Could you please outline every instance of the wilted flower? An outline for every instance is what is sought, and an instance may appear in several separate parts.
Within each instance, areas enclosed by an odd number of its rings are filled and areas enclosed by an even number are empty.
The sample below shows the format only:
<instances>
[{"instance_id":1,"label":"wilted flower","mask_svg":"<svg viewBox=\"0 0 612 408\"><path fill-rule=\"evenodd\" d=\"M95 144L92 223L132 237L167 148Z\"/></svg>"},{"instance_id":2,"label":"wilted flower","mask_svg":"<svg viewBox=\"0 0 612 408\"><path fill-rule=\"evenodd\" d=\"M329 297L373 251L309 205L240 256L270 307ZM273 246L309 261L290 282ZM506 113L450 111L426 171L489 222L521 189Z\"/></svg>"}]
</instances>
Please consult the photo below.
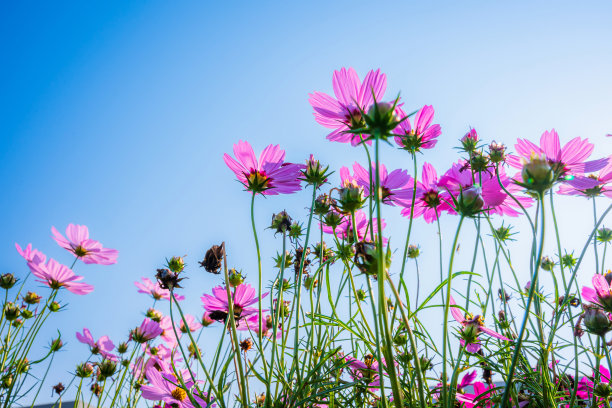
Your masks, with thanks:
<instances>
[{"instance_id":1,"label":"wilted flower","mask_svg":"<svg viewBox=\"0 0 612 408\"><path fill-rule=\"evenodd\" d=\"M169 289L163 289L158 282L152 282L149 278L143 277L141 279L142 282L134 282L135 286L139 289L138 292L139 293L147 294L151 296L156 300L164 299L168 300L171 298ZM176 301L180 301L184 299L184 296L179 295L175 294Z\"/></svg>"},{"instance_id":2,"label":"wilted flower","mask_svg":"<svg viewBox=\"0 0 612 408\"><path fill-rule=\"evenodd\" d=\"M317 122L326 127L335 130L327 136L327 140L345 143L350 142L354 147L364 140L360 135L346 132L352 129L362 128L365 124L362 112L367 112L373 104L375 99L380 100L383 96L386 89L386 76L379 71L369 70L362 84L353 68L344 68L334 72L332 81L335 98L321 92L314 92L309 95L309 101L314 110L314 115Z\"/></svg>"},{"instance_id":3,"label":"wilted flower","mask_svg":"<svg viewBox=\"0 0 612 408\"><path fill-rule=\"evenodd\" d=\"M201 267L202 267L208 272L216 274L219 274L222 266L222 262L224 255L224 248L223 244L221 245L214 245L209 249L207 251L204 257L203 261L199 262Z\"/></svg>"},{"instance_id":4,"label":"wilted flower","mask_svg":"<svg viewBox=\"0 0 612 408\"><path fill-rule=\"evenodd\" d=\"M116 263L118 255L118 251L114 249L104 248L100 242L95 240L89 239L89 232L87 226L81 225L69 224L66 230L66 239L54 226L52 229L53 239L62 247L87 264L97 264L108 265Z\"/></svg>"},{"instance_id":5,"label":"wilted flower","mask_svg":"<svg viewBox=\"0 0 612 408\"><path fill-rule=\"evenodd\" d=\"M52 387L53 391L57 394L60 395L65 389L64 385L60 382Z\"/></svg>"},{"instance_id":6,"label":"wilted flower","mask_svg":"<svg viewBox=\"0 0 612 408\"><path fill-rule=\"evenodd\" d=\"M39 264L29 263L28 265L32 273L37 277L39 282L43 283L53 289L65 288L72 293L79 295L84 295L90 293L94 288L90 285L83 282L78 282L84 278L75 274L71 269L64 265L59 263L53 259L49 259L46 264Z\"/></svg>"},{"instance_id":7,"label":"wilted flower","mask_svg":"<svg viewBox=\"0 0 612 408\"><path fill-rule=\"evenodd\" d=\"M246 353L248 351L252 348L253 344L253 342L251 338L248 338L240 342L240 344L239 344L242 351Z\"/></svg>"},{"instance_id":8,"label":"wilted flower","mask_svg":"<svg viewBox=\"0 0 612 408\"><path fill-rule=\"evenodd\" d=\"M292 219L286 211L282 211L277 214L273 214L271 224L269 228L275 230L276 233L284 233L288 231L291 227Z\"/></svg>"},{"instance_id":9,"label":"wilted flower","mask_svg":"<svg viewBox=\"0 0 612 408\"><path fill-rule=\"evenodd\" d=\"M166 268L157 269L156 278L159 284L162 289L167 289L171 291L175 288L181 288L179 282L185 278L179 278L179 273L178 273Z\"/></svg>"},{"instance_id":10,"label":"wilted flower","mask_svg":"<svg viewBox=\"0 0 612 408\"><path fill-rule=\"evenodd\" d=\"M278 145L274 146L270 145L264 149L258 160L251 146L248 142L239 141L234 147L234 154L238 161L227 154L224 154L224 160L227 165L235 174L240 182L250 191L254 194L272 195L293 193L301 190L300 181L301 169L305 166L291 163L284 163L285 151L280 149Z\"/></svg>"}]
</instances>

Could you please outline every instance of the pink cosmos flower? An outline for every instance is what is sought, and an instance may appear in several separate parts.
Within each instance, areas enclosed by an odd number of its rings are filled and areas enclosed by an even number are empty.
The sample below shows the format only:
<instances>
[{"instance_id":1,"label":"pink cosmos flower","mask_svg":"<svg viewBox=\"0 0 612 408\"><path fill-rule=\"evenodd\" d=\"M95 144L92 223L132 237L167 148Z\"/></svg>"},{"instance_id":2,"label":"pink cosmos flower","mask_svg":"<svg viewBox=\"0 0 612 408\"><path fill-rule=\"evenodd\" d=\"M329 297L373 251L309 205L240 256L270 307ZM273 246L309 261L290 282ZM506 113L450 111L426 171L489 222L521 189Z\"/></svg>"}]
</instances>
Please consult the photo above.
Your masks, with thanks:
<instances>
[{"instance_id":1,"label":"pink cosmos flower","mask_svg":"<svg viewBox=\"0 0 612 408\"><path fill-rule=\"evenodd\" d=\"M353 128L363 127L363 123L361 111L367 112L374 102L373 93L377 101L382 100L386 87L386 75L374 70L368 72L362 84L357 74L353 68L343 68L339 71L334 71L332 82L335 98L321 92L314 92L309 95L309 101L314 110L315 119L319 124L334 130L327 136L327 140L345 143L349 142L354 146L358 145L362 140L359 135L345 132Z\"/></svg>"},{"instance_id":2,"label":"pink cosmos flower","mask_svg":"<svg viewBox=\"0 0 612 408\"><path fill-rule=\"evenodd\" d=\"M71 269L64 265L59 263L51 258L45 263L36 264L32 262L28 263L28 266L33 274L38 278L38 282L43 283L53 289L65 288L72 293L79 295L84 295L93 291L94 287L83 282L78 282L84 278L75 274Z\"/></svg>"},{"instance_id":3,"label":"pink cosmos flower","mask_svg":"<svg viewBox=\"0 0 612 408\"><path fill-rule=\"evenodd\" d=\"M43 253L36 249L32 249L32 243L28 244L26 248L22 249L19 244L15 243L15 246L18 252L28 263L39 264L46 262L46 257Z\"/></svg>"},{"instance_id":4,"label":"pink cosmos flower","mask_svg":"<svg viewBox=\"0 0 612 408\"><path fill-rule=\"evenodd\" d=\"M591 400L593 395L593 390L595 385L591 378L595 378L595 371L590 379L584 375L579 381L577 396L580 398ZM611 376L610 377L610 372L605 366L600 366L599 370L600 378L600 382L609 384Z\"/></svg>"},{"instance_id":5,"label":"pink cosmos flower","mask_svg":"<svg viewBox=\"0 0 612 408\"><path fill-rule=\"evenodd\" d=\"M186 390L180 387L180 383L173 373L165 372L160 372L153 367L146 370L146 375L149 385L143 385L140 387L142 398L153 401L161 401L165 402L167 406L172 406L178 408L195 408L188 396ZM198 396L192 380L185 380L185 384L189 390L199 407L208 407L204 399Z\"/></svg>"},{"instance_id":6,"label":"pink cosmos flower","mask_svg":"<svg viewBox=\"0 0 612 408\"><path fill-rule=\"evenodd\" d=\"M98 341L94 341L94 339L89 329L84 328L82 334L78 332L76 333L76 337L79 342L89 345L92 354L100 354L103 358L114 361L117 361L117 356L111 353L115 346L108 336L102 336Z\"/></svg>"},{"instance_id":7,"label":"pink cosmos flower","mask_svg":"<svg viewBox=\"0 0 612 408\"><path fill-rule=\"evenodd\" d=\"M413 152L419 151L422 149L430 149L436 146L437 140L441 133L441 128L439 124L432 124L434 113L434 108L430 105L425 105L415 114L414 121L414 126L412 126L409 117L403 120L395 131L396 136L395 141L400 147ZM407 116L402 112L402 117Z\"/></svg>"},{"instance_id":8,"label":"pink cosmos flower","mask_svg":"<svg viewBox=\"0 0 612 408\"><path fill-rule=\"evenodd\" d=\"M460 343L465 346L466 351L470 353L477 353L481 348L478 336L479 333L484 333L490 336L501 340L512 341L512 340L484 326L484 321L481 315L473 316L469 313L464 316L458 308L453 306L457 305L452 296L450 297L451 313L454 319L463 326L462 333L463 339L465 342Z\"/></svg>"},{"instance_id":9,"label":"pink cosmos flower","mask_svg":"<svg viewBox=\"0 0 612 408\"><path fill-rule=\"evenodd\" d=\"M258 298L255 289L248 284L240 284L231 291L233 291L234 315L236 320L258 313L258 308L250 306L258 302ZM201 298L204 307L210 314L210 318L219 321L225 321L229 313L228 297L226 287L222 286L218 286L212 289L213 295L205 294ZM262 299L266 297L268 293L262 294Z\"/></svg>"},{"instance_id":10,"label":"pink cosmos flower","mask_svg":"<svg viewBox=\"0 0 612 408\"><path fill-rule=\"evenodd\" d=\"M95 240L89 239L89 232L87 227L81 225L69 224L66 230L67 239L52 226L53 239L63 248L67 250L87 264L97 264L108 265L116 263L118 255L118 250L112 249L104 248L100 242Z\"/></svg>"},{"instance_id":11,"label":"pink cosmos flower","mask_svg":"<svg viewBox=\"0 0 612 408\"><path fill-rule=\"evenodd\" d=\"M168 347L173 348L177 346L179 340L182 335L180 329L176 328L176 334L175 332L175 328L172 323L172 320L170 316L163 316L159 323L162 330L161 337L168 346Z\"/></svg>"},{"instance_id":12,"label":"pink cosmos flower","mask_svg":"<svg viewBox=\"0 0 612 408\"><path fill-rule=\"evenodd\" d=\"M233 159L229 154L224 154L224 160L227 166L234 172L238 179L247 189L255 194L260 193L264 195L269 195L288 194L296 192L301 189L300 183L301 171L305 166L300 164L284 163L285 151L280 149L278 145L270 145L265 148L257 159L251 145L247 142L239 141L233 148L234 155L239 160Z\"/></svg>"},{"instance_id":13,"label":"pink cosmos flower","mask_svg":"<svg viewBox=\"0 0 612 408\"><path fill-rule=\"evenodd\" d=\"M180 322L180 331L184 333L187 333L187 329L189 329L189 331L193 332L201 328L202 328L202 326L195 318L195 317L189 314L184 314L185 322L182 319ZM184 325L186 321L187 325Z\"/></svg>"},{"instance_id":14,"label":"pink cosmos flower","mask_svg":"<svg viewBox=\"0 0 612 408\"><path fill-rule=\"evenodd\" d=\"M355 211L355 222L357 230L357 241L363 241L370 242L371 240L370 224L367 219L366 213L362 210ZM352 242L354 235L353 225L351 216L345 216L340 224L336 227L335 232L339 240L346 240ZM326 225L322 225L323 232L329 234L334 234L334 229L331 227ZM377 218L373 218L372 221L374 235L376 236L378 232L378 226ZM381 224L384 230L386 225L385 221L381 219ZM383 241L386 243L388 239L383 237Z\"/></svg>"},{"instance_id":15,"label":"pink cosmos flower","mask_svg":"<svg viewBox=\"0 0 612 408\"><path fill-rule=\"evenodd\" d=\"M130 333L130 338L139 343L145 343L153 339L162 334L164 330L161 328L161 324L148 318L145 318L141 325L135 329Z\"/></svg>"},{"instance_id":16,"label":"pink cosmos flower","mask_svg":"<svg viewBox=\"0 0 612 408\"><path fill-rule=\"evenodd\" d=\"M153 299L158 300L163 299L170 300L170 291L167 289L163 289L158 282L152 282L149 278L141 277L142 282L134 282L135 286L139 289L137 293L141 293L151 295ZM175 293L175 297L178 302L184 300L184 296L179 295Z\"/></svg>"},{"instance_id":17,"label":"pink cosmos flower","mask_svg":"<svg viewBox=\"0 0 612 408\"><path fill-rule=\"evenodd\" d=\"M264 316L260 319L258 319L258 313L249 316L245 319L241 319L238 323L236 329L243 331L254 331L256 334L260 326L262 329L262 336L267 337L271 337L274 335L273 324L272 316L268 315ZM281 324L279 322L279 327L277 330L277 338L281 338L283 332Z\"/></svg>"},{"instance_id":18,"label":"pink cosmos flower","mask_svg":"<svg viewBox=\"0 0 612 408\"><path fill-rule=\"evenodd\" d=\"M520 214L520 208L518 204L502 190L496 177L492 170L472 173L468 167L466 161L462 160L453 164L451 168L445 173L439 181L437 185L445 187L456 199L461 192L475 186L481 188L481 195L484 202L483 210L490 214L517 216ZM507 175L502 167L499 167L500 178L502 185L525 207L530 207L534 200L530 197L517 195L521 189L518 185L515 185ZM454 213L454 206L450 205L447 212Z\"/></svg>"},{"instance_id":19,"label":"pink cosmos flower","mask_svg":"<svg viewBox=\"0 0 612 408\"><path fill-rule=\"evenodd\" d=\"M600 170L598 175L588 175L587 177L597 181L597 185L593 187L585 189L576 188L570 184L562 184L558 191L560 194L573 195L579 195L587 197L594 197L603 195L609 198L612 198L612 156L608 157L609 163L604 168Z\"/></svg>"},{"instance_id":20,"label":"pink cosmos flower","mask_svg":"<svg viewBox=\"0 0 612 408\"><path fill-rule=\"evenodd\" d=\"M353 380L360 380L365 382L368 386L368 387L375 388L380 386L379 367L379 363L371 354L367 354L362 361L356 359L351 357L344 357L349 364L347 369ZM383 358L383 370L386 372L388 368ZM395 363L396 367L397 363Z\"/></svg>"},{"instance_id":21,"label":"pink cosmos flower","mask_svg":"<svg viewBox=\"0 0 612 408\"><path fill-rule=\"evenodd\" d=\"M451 202L448 193L439 191L437 175L435 168L430 163L424 162L421 181L417 181L417 184L413 214L415 218L422 215L424 219L427 223L431 223L436 220L443 211L447 211L451 208L447 202ZM397 194L397 198L398 204L404 207L400 213L404 216L410 216L413 193L413 188L407 188Z\"/></svg>"},{"instance_id":22,"label":"pink cosmos flower","mask_svg":"<svg viewBox=\"0 0 612 408\"><path fill-rule=\"evenodd\" d=\"M397 169L388 174L385 164L380 163L379 168L380 186L383 204L395 205L396 200L396 196L399 192L403 191L410 182L411 178L406 170ZM353 168L354 176L354 180L364 189L365 195L369 195L370 181L374 187L376 178L375 169L375 163L372 163L372 176L370 180L369 167L367 170L358 163L354 163ZM348 171L345 166L340 169L341 178L345 181Z\"/></svg>"},{"instance_id":23,"label":"pink cosmos flower","mask_svg":"<svg viewBox=\"0 0 612 408\"><path fill-rule=\"evenodd\" d=\"M600 275L602 274L595 274L592 279L592 284L594 288L587 287L583 287L581 293L584 302L588 302L599 305L605 310L612 313L612 288L610 285L612 281L612 274Z\"/></svg>"},{"instance_id":24,"label":"pink cosmos flower","mask_svg":"<svg viewBox=\"0 0 612 408\"><path fill-rule=\"evenodd\" d=\"M591 161L586 161L594 149L594 145L588 142L588 139L574 138L562 147L557 132L553 128L550 132L546 130L541 137L539 146L525 139L518 139L515 148L520 157L528 160L534 153L537 155L545 155L559 181L563 181L580 190L585 190L597 186L598 181L587 177L583 174L596 171L605 167L608 163L609 158L604 158ZM507 163L516 168L522 168L522 163L519 157L510 154L507 159Z\"/></svg>"}]
</instances>

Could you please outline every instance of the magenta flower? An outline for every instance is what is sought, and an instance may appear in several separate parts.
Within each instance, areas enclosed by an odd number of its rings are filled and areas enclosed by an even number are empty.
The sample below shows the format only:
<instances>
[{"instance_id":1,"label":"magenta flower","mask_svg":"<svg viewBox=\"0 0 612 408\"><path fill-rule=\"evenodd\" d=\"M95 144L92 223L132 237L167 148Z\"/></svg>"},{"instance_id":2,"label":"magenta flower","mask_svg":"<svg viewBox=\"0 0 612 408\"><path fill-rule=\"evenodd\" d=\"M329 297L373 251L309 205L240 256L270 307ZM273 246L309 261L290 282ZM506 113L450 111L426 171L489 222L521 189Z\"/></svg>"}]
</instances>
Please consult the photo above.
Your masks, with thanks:
<instances>
[{"instance_id":1,"label":"magenta flower","mask_svg":"<svg viewBox=\"0 0 612 408\"><path fill-rule=\"evenodd\" d=\"M395 205L396 200L396 196L399 192L403 191L410 182L411 178L406 170L397 169L388 174L385 164L379 164L380 189L383 203L391 205ZM372 163L372 176L370 179L369 169L366 169L356 162L353 166L354 180L363 188L366 195L370 195L370 182L374 188L376 179L375 168L375 163ZM341 175L348 173L348 168L344 167L340 169Z\"/></svg>"},{"instance_id":2,"label":"magenta flower","mask_svg":"<svg viewBox=\"0 0 612 408\"><path fill-rule=\"evenodd\" d=\"M52 226L53 239L63 248L67 250L87 264L97 264L108 265L116 263L118 255L118 251L113 249L104 248L100 242L95 240L89 239L89 232L87 226L69 224L66 230L67 239Z\"/></svg>"},{"instance_id":3,"label":"magenta flower","mask_svg":"<svg viewBox=\"0 0 612 408\"><path fill-rule=\"evenodd\" d=\"M180 332L187 333L188 328L190 332L193 332L201 328L202 328L202 326L195 318L195 317L189 314L184 314L185 321L181 320L180 323ZM186 321L187 325L184 325Z\"/></svg>"},{"instance_id":4,"label":"magenta flower","mask_svg":"<svg viewBox=\"0 0 612 408\"><path fill-rule=\"evenodd\" d=\"M98 341L94 341L94 339L89 329L84 328L82 334L78 332L76 333L76 337L78 341L84 344L89 345L91 353L96 355L100 354L103 358L114 361L117 361L117 356L110 353L115 347L113 343L108 336L102 336Z\"/></svg>"},{"instance_id":5,"label":"magenta flower","mask_svg":"<svg viewBox=\"0 0 612 408\"><path fill-rule=\"evenodd\" d=\"M439 191L437 174L435 169L430 163L424 163L422 173L421 181L417 181L417 184L413 214L415 218L422 215L424 219L427 223L431 223L437 219L443 211L447 211L451 208L447 202L451 202L448 193ZM397 201L399 205L404 207L400 213L404 216L410 216L412 203L413 192L412 183L409 188L405 189L397 194Z\"/></svg>"},{"instance_id":6,"label":"magenta flower","mask_svg":"<svg viewBox=\"0 0 612 408\"><path fill-rule=\"evenodd\" d=\"M478 337L479 333L484 333L490 336L501 340L512 341L512 340L484 326L484 321L483 317L479 315L473 316L469 313L464 316L456 306L453 296L450 297L451 313L454 319L463 326L461 333L462 339L461 343L469 353L476 353L481 349L480 341Z\"/></svg>"},{"instance_id":7,"label":"magenta flower","mask_svg":"<svg viewBox=\"0 0 612 408\"><path fill-rule=\"evenodd\" d=\"M255 288L247 284L241 284L234 288L232 296L234 307L234 314L236 321L259 312L257 307L248 307L258 302L258 299ZM202 300L204 308L210 313L209 317L218 321L225 321L229 313L228 297L226 287L218 286L212 289L213 295L203 294ZM262 299L268 295L268 293L262 294Z\"/></svg>"},{"instance_id":8,"label":"magenta flower","mask_svg":"<svg viewBox=\"0 0 612 408\"><path fill-rule=\"evenodd\" d=\"M347 369L353 380L360 380L365 382L368 387L374 388L380 386L379 368L379 364L372 354L366 354L363 361L361 361L351 357L344 357L349 364ZM383 369L386 374L388 368L383 358Z\"/></svg>"},{"instance_id":9,"label":"magenta flower","mask_svg":"<svg viewBox=\"0 0 612 408\"><path fill-rule=\"evenodd\" d=\"M370 242L371 240L370 224L364 211L359 210L355 212L355 222L357 230L357 241L363 241ZM344 216L343 221L335 228L335 232L338 239L353 242L354 232L352 220L350 215ZM377 218L373 218L371 224L373 227L374 236L376 236L378 232L378 226ZM334 235L334 229L331 227L326 225L322 225L323 232ZM384 230L386 225L385 221L381 219L381 224ZM387 243L387 238L383 238L383 242Z\"/></svg>"},{"instance_id":10,"label":"magenta flower","mask_svg":"<svg viewBox=\"0 0 612 408\"><path fill-rule=\"evenodd\" d=\"M579 381L577 396L581 398L590 400L592 398L595 385L593 381L589 377L583 376ZM600 378L600 382L609 384L611 376L610 377L610 372L607 368L602 365L599 369ZM595 372L594 372L591 378L595 378Z\"/></svg>"},{"instance_id":11,"label":"magenta flower","mask_svg":"<svg viewBox=\"0 0 612 408\"><path fill-rule=\"evenodd\" d=\"M583 287L581 292L583 301L593 303L598 305L608 312L612 312L612 287L609 285L612 281L612 274L601 275L596 273L592 278L592 282L594 289L589 287Z\"/></svg>"},{"instance_id":12,"label":"magenta flower","mask_svg":"<svg viewBox=\"0 0 612 408\"><path fill-rule=\"evenodd\" d=\"M367 112L374 103L373 93L376 101L382 100L386 87L386 76L378 70L372 70L368 72L362 84L357 74L353 68L339 70L334 72L332 82L335 98L321 92L314 92L309 95L309 101L314 110L315 119L319 124L334 130L327 136L327 140L345 143L349 142L354 146L358 145L362 140L358 134L345 133L350 129L361 128L364 124L361 112Z\"/></svg>"},{"instance_id":13,"label":"magenta flower","mask_svg":"<svg viewBox=\"0 0 612 408\"><path fill-rule=\"evenodd\" d=\"M412 126L409 118L404 119L395 131L396 136L395 141L400 147L411 152L417 152L423 149L430 149L436 146L437 140L441 133L441 128L439 124L432 124L434 113L434 108L430 105L425 105L415 114L414 121L414 126ZM406 115L402 112L402 118Z\"/></svg>"},{"instance_id":14,"label":"magenta flower","mask_svg":"<svg viewBox=\"0 0 612 408\"><path fill-rule=\"evenodd\" d=\"M28 263L28 265L33 275L37 277L37 281L46 285L53 289L65 288L72 293L79 295L84 295L93 291L94 287L83 282L78 282L84 278L75 274L71 269L64 265L59 263L51 258L45 263L36 264L32 262Z\"/></svg>"},{"instance_id":15,"label":"magenta flower","mask_svg":"<svg viewBox=\"0 0 612 408\"><path fill-rule=\"evenodd\" d=\"M135 286L139 289L138 292L139 293L147 294L153 297L153 299L158 300L163 299L170 300L170 291L167 289L163 289L158 282L152 282L149 278L141 277L142 283L138 281L134 282ZM175 293L175 297L178 302L184 300L184 296L179 295Z\"/></svg>"},{"instance_id":16,"label":"magenta flower","mask_svg":"<svg viewBox=\"0 0 612 408\"><path fill-rule=\"evenodd\" d=\"M241 319L238 323L236 329L243 331L254 331L256 334L261 326L261 336L266 337L271 337L274 335L273 324L272 316L268 315L264 316L260 319L258 319L258 312L257 314L253 314L244 319ZM280 322L277 331L277 338L281 338L283 332Z\"/></svg>"},{"instance_id":17,"label":"magenta flower","mask_svg":"<svg viewBox=\"0 0 612 408\"><path fill-rule=\"evenodd\" d=\"M251 145L247 142L239 141L233 148L234 154L238 161L227 154L224 154L224 160L226 164L235 174L240 182L245 186L248 191L265 195L290 194L300 190L301 169L306 166L300 164L284 163L285 151L280 149L278 145L274 146L270 145L265 148L257 159Z\"/></svg>"},{"instance_id":18,"label":"magenta flower","mask_svg":"<svg viewBox=\"0 0 612 408\"><path fill-rule=\"evenodd\" d=\"M609 161L608 165L599 171L598 175L591 174L591 175L586 176L598 182L594 187L583 189L574 187L570 184L562 184L557 193L569 195L579 195L587 197L595 197L603 195L609 198L612 198L612 162L611 157L607 157Z\"/></svg>"},{"instance_id":19,"label":"magenta flower","mask_svg":"<svg viewBox=\"0 0 612 408\"><path fill-rule=\"evenodd\" d=\"M186 390L180 387L180 383L176 377L172 374L167 372L159 372L155 367L151 367L146 370L146 375L149 385L143 385L140 387L142 398L153 401L163 401L168 406L179 408L195 408L189 398ZM195 384L190 380L186 380L185 385L196 402L198 407L208 407L204 399L197 395L197 391L193 388Z\"/></svg>"},{"instance_id":20,"label":"magenta flower","mask_svg":"<svg viewBox=\"0 0 612 408\"><path fill-rule=\"evenodd\" d=\"M472 173L465 161L461 160L453 164L451 168L445 173L439 181L437 185L442 186L456 198L464 191L475 186L481 189L481 195L484 202L483 209L486 213L513 216L518 216L520 213L520 208L518 204L502 190L496 177L492 171L476 172ZM500 179L503 186L525 207L529 207L533 201L530 197L517 195L521 188L514 184L511 179L507 176L503 168L499 166ZM454 205L449 205L448 213L455 213Z\"/></svg>"},{"instance_id":21,"label":"magenta flower","mask_svg":"<svg viewBox=\"0 0 612 408\"><path fill-rule=\"evenodd\" d=\"M558 181L563 181L580 190L586 190L597 186L599 181L585 176L584 173L588 173L600 170L608 164L609 158L604 158L586 162L586 160L594 150L594 145L588 142L588 139L574 138L562 147L557 132L553 128L550 132L546 131L542 134L539 146L525 139L518 139L515 148L520 157L527 160L534 154L539 155L545 155ZM508 155L507 162L513 167L518 168L522 168L522 162L518 156Z\"/></svg>"},{"instance_id":22,"label":"magenta flower","mask_svg":"<svg viewBox=\"0 0 612 408\"><path fill-rule=\"evenodd\" d=\"M131 338L138 343L145 343L157 337L162 334L164 330L161 328L161 324L148 318L145 318L141 325L132 331L130 335Z\"/></svg>"},{"instance_id":23,"label":"magenta flower","mask_svg":"<svg viewBox=\"0 0 612 408\"><path fill-rule=\"evenodd\" d=\"M15 246L18 252L28 263L39 264L46 262L46 257L43 253L36 249L32 249L32 243L28 244L26 248L22 249L19 244L15 243Z\"/></svg>"}]
</instances>

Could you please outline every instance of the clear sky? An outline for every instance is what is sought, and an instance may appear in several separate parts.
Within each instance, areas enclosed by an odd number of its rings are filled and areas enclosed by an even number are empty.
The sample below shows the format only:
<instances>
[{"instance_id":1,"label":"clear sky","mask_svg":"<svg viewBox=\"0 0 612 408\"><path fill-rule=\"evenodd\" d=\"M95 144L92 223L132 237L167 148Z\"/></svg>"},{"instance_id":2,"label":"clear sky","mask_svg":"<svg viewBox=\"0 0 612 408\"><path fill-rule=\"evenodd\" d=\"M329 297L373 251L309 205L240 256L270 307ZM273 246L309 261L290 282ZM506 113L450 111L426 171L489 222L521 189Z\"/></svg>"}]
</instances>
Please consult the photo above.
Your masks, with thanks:
<instances>
[{"instance_id":1,"label":"clear sky","mask_svg":"<svg viewBox=\"0 0 612 408\"><path fill-rule=\"evenodd\" d=\"M370 68L381 68L388 76L388 97L400 92L408 110L432 103L443 132L437 148L423 157L443 170L455 159L453 145L473 125L482 137L512 145L517 136L537 140L543 131L555 127L564 142L576 136L587 137L597 144L596 155L610 155L612 142L603 135L612 132L612 2L588 2L372 2L339 1L277 2L201 2L135 1L57 2L4 2L0 8L0 169L2 189L0 243L1 271L24 275L26 268L13 245L29 243L66 264L73 260L50 239L51 225L63 231L68 223L87 224L93 238L120 251L119 262L111 267L78 265L75 270L97 289L87 296L64 295L70 310L53 317L42 336L44 345L60 329L68 343L49 382L68 381L66 372L89 353L75 341L74 332L87 325L97 337L108 333L118 344L139 321L150 300L137 294L132 282L155 271L171 255L186 255L188 311L200 314L199 296L221 281L195 266L210 245L226 240L231 264L243 269L255 284L255 255L248 214L249 199L221 159L238 139L249 140L258 152L269 143L282 144L290 161L302 161L312 152L336 169L364 159L362 150L324 140L327 130L315 123L306 96L315 89L331 93L332 70L352 65L362 78ZM310 192L256 200L267 278L272 276L269 259L281 245L266 228L272 213L286 208L296 218L304 220ZM593 218L589 201L573 198L560 200L569 251L581 248ZM415 240L431 258L436 277L437 242L433 227L417 221ZM390 212L392 243L402 245L406 223L394 212ZM410 162L403 153L385 149L390 167L410 167ZM458 260L469 267L471 240L465 240L466 257ZM457 220L448 219L444 235L450 236ZM205 341L214 341L219 332L213 330ZM40 401L50 397L45 388Z\"/></svg>"}]
</instances>

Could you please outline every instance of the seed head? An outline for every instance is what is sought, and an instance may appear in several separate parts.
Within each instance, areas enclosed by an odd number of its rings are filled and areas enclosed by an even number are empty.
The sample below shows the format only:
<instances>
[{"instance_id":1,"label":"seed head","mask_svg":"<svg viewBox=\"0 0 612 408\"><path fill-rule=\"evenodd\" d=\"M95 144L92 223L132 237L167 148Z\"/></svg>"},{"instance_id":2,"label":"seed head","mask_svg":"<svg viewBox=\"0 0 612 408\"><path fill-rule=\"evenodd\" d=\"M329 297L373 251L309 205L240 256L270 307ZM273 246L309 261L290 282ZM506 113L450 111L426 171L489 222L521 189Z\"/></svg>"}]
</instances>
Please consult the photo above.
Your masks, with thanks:
<instances>
[{"instance_id":1,"label":"seed head","mask_svg":"<svg viewBox=\"0 0 612 408\"><path fill-rule=\"evenodd\" d=\"M206 271L210 273L219 274L222 266L222 262L224 254L224 249L222 245L213 245L206 253L203 261L199 262L201 267L203 267Z\"/></svg>"}]
</instances>

